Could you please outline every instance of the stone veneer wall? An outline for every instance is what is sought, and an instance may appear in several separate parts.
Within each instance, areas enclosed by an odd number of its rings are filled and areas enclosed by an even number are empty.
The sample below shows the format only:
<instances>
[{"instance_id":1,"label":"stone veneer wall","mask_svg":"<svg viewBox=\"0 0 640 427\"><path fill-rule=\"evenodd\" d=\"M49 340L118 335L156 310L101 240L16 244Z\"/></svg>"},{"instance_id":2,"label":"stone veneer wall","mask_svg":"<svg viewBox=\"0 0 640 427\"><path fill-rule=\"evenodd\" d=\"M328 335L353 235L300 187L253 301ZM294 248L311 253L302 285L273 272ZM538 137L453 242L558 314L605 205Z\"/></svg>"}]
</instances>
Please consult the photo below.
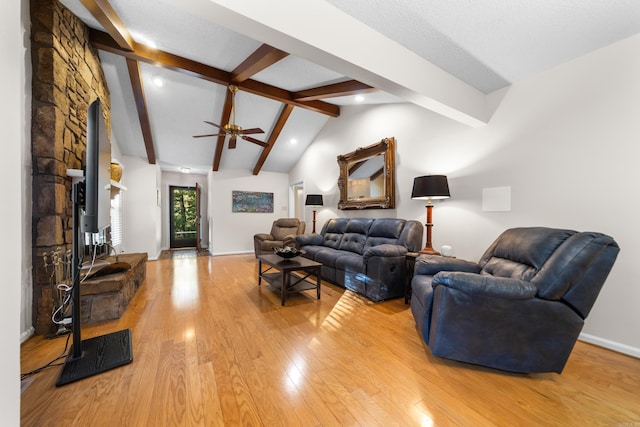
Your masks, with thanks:
<instances>
[{"instance_id":1,"label":"stone veneer wall","mask_svg":"<svg viewBox=\"0 0 640 427\"><path fill-rule=\"evenodd\" d=\"M56 329L51 320L53 304L50 279L51 269L45 271L42 254L57 249L70 250L72 242L72 209L71 196L72 180L66 176L66 168L81 169L86 143L86 113L89 104L98 97L102 103L102 109L108 128L110 124L110 97L97 51L89 44L88 27L56 0L31 0L31 34L33 75L32 80L33 98L32 102L33 210L32 226L34 327L37 334L45 334Z\"/></svg>"}]
</instances>

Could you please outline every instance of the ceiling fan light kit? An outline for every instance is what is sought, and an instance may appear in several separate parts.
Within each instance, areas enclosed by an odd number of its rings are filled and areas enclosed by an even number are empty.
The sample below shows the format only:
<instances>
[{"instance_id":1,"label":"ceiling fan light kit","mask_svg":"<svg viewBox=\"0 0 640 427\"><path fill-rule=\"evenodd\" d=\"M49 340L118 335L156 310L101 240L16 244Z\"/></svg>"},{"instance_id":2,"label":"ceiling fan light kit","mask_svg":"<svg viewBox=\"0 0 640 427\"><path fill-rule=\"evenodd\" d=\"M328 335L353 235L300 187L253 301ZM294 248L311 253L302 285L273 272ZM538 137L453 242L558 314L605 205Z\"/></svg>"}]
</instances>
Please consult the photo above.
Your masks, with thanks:
<instances>
[{"instance_id":1,"label":"ceiling fan light kit","mask_svg":"<svg viewBox=\"0 0 640 427\"><path fill-rule=\"evenodd\" d=\"M229 85L228 88L231 93L231 109L230 114L231 118L231 122L221 126L209 121L203 121L206 123L214 126L220 129L222 133L214 134L197 135L193 136L195 138L217 136L221 135L230 136L228 148L231 149L236 149L236 141L238 137L263 147L267 147L269 144L251 137L245 135L264 133L263 129L257 128L252 128L243 130L243 128L235 123L235 95L239 88L235 85Z\"/></svg>"}]
</instances>

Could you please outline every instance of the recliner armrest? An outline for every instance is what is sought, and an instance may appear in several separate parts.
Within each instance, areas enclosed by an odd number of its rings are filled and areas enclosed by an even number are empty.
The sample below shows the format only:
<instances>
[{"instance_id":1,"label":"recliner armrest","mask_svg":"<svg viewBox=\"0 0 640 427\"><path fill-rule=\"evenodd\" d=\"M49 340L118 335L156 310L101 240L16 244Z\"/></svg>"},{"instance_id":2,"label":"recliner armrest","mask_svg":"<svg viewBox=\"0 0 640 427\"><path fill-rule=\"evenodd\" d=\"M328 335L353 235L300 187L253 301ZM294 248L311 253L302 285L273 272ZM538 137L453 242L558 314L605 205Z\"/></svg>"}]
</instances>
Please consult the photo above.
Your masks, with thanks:
<instances>
[{"instance_id":1,"label":"recliner armrest","mask_svg":"<svg viewBox=\"0 0 640 427\"><path fill-rule=\"evenodd\" d=\"M479 295L514 300L520 300L531 299L535 297L538 290L536 286L529 282L517 279L500 277L463 272L442 272L435 275L432 282L434 288L440 285L473 295Z\"/></svg>"},{"instance_id":2,"label":"recliner armrest","mask_svg":"<svg viewBox=\"0 0 640 427\"><path fill-rule=\"evenodd\" d=\"M481 269L477 263L460 259L435 255L429 255L421 254L416 259L414 274L419 275L428 275L432 276L442 271L453 271L460 272L479 273Z\"/></svg>"},{"instance_id":3,"label":"recliner armrest","mask_svg":"<svg viewBox=\"0 0 640 427\"><path fill-rule=\"evenodd\" d=\"M315 245L317 246L323 244L324 238L321 234L301 234L296 236L296 240L299 247L311 245Z\"/></svg>"},{"instance_id":4,"label":"recliner armrest","mask_svg":"<svg viewBox=\"0 0 640 427\"><path fill-rule=\"evenodd\" d=\"M289 234L283 238L283 243L285 247L288 246L298 247L297 246L296 234Z\"/></svg>"},{"instance_id":5,"label":"recliner armrest","mask_svg":"<svg viewBox=\"0 0 640 427\"><path fill-rule=\"evenodd\" d=\"M399 245L387 244L382 244L380 245L372 246L365 250L363 257L365 263L372 257L402 257L406 256L407 252L407 248L403 246Z\"/></svg>"},{"instance_id":6,"label":"recliner armrest","mask_svg":"<svg viewBox=\"0 0 640 427\"><path fill-rule=\"evenodd\" d=\"M275 240L273 236L269 234L265 233L259 233L254 235L254 239L261 241L270 240Z\"/></svg>"}]
</instances>

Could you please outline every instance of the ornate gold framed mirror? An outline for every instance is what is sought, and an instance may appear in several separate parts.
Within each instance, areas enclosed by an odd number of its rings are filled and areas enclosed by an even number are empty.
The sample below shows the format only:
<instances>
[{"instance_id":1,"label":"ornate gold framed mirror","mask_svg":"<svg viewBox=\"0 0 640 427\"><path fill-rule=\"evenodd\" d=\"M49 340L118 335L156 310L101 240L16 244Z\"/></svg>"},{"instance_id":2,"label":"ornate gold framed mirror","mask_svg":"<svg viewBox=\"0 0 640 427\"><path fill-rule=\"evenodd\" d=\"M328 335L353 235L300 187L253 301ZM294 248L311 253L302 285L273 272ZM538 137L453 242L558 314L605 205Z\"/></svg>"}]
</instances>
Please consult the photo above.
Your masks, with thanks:
<instances>
[{"instance_id":1,"label":"ornate gold framed mirror","mask_svg":"<svg viewBox=\"0 0 640 427\"><path fill-rule=\"evenodd\" d=\"M338 184L340 192L340 200L338 204L338 209L384 209L395 208L395 190L394 172L395 139L392 137L383 139L378 143L365 147L359 148L352 152L337 157L340 173Z\"/></svg>"}]
</instances>

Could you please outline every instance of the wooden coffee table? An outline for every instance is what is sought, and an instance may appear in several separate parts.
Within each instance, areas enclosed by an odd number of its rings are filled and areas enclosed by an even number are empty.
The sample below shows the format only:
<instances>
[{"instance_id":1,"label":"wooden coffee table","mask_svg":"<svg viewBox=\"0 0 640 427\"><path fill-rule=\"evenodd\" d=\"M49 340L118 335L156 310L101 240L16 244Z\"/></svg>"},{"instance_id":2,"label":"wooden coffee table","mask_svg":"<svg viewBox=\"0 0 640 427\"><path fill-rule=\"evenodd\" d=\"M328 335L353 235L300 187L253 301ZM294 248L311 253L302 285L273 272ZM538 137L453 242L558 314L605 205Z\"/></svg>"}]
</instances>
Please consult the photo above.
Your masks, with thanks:
<instances>
[{"instance_id":1,"label":"wooden coffee table","mask_svg":"<svg viewBox=\"0 0 640 427\"><path fill-rule=\"evenodd\" d=\"M259 266L258 271L258 286L260 286L263 278L266 281L274 288L280 291L281 297L281 305L285 306L285 298L287 294L297 292L313 289L317 289L317 299L320 299L321 289L321 268L322 264L300 256L290 259L286 259L274 254L258 255ZM312 275L315 276L315 281L308 280ZM291 272L298 272L302 275L292 275ZM268 266L263 272L263 265Z\"/></svg>"}]
</instances>

